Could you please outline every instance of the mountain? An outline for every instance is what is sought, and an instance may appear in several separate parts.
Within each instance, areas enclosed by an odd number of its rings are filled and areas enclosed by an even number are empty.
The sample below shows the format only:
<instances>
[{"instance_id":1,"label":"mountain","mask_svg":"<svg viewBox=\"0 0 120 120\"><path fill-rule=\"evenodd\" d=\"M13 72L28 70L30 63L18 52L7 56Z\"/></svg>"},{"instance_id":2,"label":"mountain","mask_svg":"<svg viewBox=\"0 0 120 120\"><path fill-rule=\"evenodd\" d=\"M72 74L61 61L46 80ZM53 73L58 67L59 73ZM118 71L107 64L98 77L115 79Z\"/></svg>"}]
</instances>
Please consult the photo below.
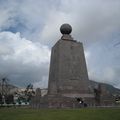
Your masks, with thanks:
<instances>
[{"instance_id":1,"label":"mountain","mask_svg":"<svg viewBox=\"0 0 120 120\"><path fill-rule=\"evenodd\" d=\"M116 88L109 84L96 82L97 81L90 80L90 83L93 89L94 88L97 86L99 85L97 84L102 84L107 88L105 89L111 93L111 94L116 95L116 94L120 95L120 89Z\"/></svg>"}]
</instances>

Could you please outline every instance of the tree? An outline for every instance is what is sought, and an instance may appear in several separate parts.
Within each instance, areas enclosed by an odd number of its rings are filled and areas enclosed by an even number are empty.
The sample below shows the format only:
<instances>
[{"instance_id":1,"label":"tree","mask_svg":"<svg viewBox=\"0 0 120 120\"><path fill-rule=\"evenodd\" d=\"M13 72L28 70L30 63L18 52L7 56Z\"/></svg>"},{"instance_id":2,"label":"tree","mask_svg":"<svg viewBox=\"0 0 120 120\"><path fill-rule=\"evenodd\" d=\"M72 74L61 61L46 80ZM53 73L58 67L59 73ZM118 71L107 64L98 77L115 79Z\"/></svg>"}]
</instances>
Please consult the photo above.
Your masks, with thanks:
<instances>
[{"instance_id":1,"label":"tree","mask_svg":"<svg viewBox=\"0 0 120 120\"><path fill-rule=\"evenodd\" d=\"M24 92L25 92L25 94L27 102L30 102L32 97L35 95L35 91L33 90L33 86L34 85L31 84L27 85L27 86Z\"/></svg>"},{"instance_id":2,"label":"tree","mask_svg":"<svg viewBox=\"0 0 120 120\"><path fill-rule=\"evenodd\" d=\"M3 77L1 80L1 88L0 101L1 105L5 103L6 102L5 97L8 95L9 91L8 83L9 79L7 77Z\"/></svg>"},{"instance_id":3,"label":"tree","mask_svg":"<svg viewBox=\"0 0 120 120\"><path fill-rule=\"evenodd\" d=\"M13 104L14 102L14 96L12 95L7 95L6 94L5 99L6 104Z\"/></svg>"}]
</instances>

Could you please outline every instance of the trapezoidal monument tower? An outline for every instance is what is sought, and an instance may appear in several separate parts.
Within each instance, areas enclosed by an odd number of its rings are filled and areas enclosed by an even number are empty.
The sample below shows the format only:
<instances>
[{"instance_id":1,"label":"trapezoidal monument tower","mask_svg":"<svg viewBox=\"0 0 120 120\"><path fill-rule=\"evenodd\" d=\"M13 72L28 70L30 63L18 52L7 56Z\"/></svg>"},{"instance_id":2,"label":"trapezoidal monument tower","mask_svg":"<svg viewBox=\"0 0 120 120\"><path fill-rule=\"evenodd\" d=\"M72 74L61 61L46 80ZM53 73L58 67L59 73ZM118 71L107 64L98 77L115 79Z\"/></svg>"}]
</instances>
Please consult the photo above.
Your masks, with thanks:
<instances>
[{"instance_id":1,"label":"trapezoidal monument tower","mask_svg":"<svg viewBox=\"0 0 120 120\"><path fill-rule=\"evenodd\" d=\"M52 47L51 58L49 76L48 91L48 95L54 95L58 94L66 97L76 98L74 97L89 98L94 96L90 93L89 86L90 88L89 83L88 75L85 58L84 53L84 51L82 43L75 40L74 40L70 34L72 31L72 27L68 24L63 24L60 28L62 35L61 39Z\"/></svg>"}]
</instances>

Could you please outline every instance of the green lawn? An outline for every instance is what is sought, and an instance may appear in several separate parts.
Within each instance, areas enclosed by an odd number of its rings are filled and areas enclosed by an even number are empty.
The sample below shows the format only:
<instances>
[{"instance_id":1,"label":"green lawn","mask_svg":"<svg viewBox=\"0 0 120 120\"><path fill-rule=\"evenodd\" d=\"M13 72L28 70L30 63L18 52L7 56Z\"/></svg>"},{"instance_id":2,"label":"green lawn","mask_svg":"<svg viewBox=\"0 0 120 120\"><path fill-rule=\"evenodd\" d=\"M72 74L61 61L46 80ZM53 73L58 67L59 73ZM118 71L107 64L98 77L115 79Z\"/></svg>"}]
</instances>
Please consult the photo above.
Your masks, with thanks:
<instances>
[{"instance_id":1,"label":"green lawn","mask_svg":"<svg viewBox=\"0 0 120 120\"><path fill-rule=\"evenodd\" d=\"M77 109L68 109L70 110L64 109L60 109L56 110L50 109L37 109L21 108L1 108L0 111L0 120L120 120L120 109L106 108L98 108L100 109L96 108L97 109L93 108Z\"/></svg>"}]
</instances>

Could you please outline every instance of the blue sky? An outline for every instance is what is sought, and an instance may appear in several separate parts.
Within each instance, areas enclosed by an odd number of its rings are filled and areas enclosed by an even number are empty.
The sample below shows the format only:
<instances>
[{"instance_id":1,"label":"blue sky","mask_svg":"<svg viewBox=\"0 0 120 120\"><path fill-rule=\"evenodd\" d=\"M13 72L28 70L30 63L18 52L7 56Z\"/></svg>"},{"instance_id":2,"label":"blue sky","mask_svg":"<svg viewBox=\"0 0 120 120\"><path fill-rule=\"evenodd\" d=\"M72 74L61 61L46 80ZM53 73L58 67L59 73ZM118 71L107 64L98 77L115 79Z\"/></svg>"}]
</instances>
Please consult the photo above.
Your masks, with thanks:
<instances>
[{"instance_id":1,"label":"blue sky","mask_svg":"<svg viewBox=\"0 0 120 120\"><path fill-rule=\"evenodd\" d=\"M89 79L100 82L108 83L116 87L120 88L120 43L120 6L120 0L58 0L11 0L0 0L0 78L7 76L10 79L10 83L14 84L21 87L25 87L27 84L32 83L36 87L42 88L47 87L49 68L51 48L60 38L62 34L58 31L62 23L70 23L73 29L72 35L75 40L83 42L85 53L88 71L89 75Z\"/></svg>"}]
</instances>

